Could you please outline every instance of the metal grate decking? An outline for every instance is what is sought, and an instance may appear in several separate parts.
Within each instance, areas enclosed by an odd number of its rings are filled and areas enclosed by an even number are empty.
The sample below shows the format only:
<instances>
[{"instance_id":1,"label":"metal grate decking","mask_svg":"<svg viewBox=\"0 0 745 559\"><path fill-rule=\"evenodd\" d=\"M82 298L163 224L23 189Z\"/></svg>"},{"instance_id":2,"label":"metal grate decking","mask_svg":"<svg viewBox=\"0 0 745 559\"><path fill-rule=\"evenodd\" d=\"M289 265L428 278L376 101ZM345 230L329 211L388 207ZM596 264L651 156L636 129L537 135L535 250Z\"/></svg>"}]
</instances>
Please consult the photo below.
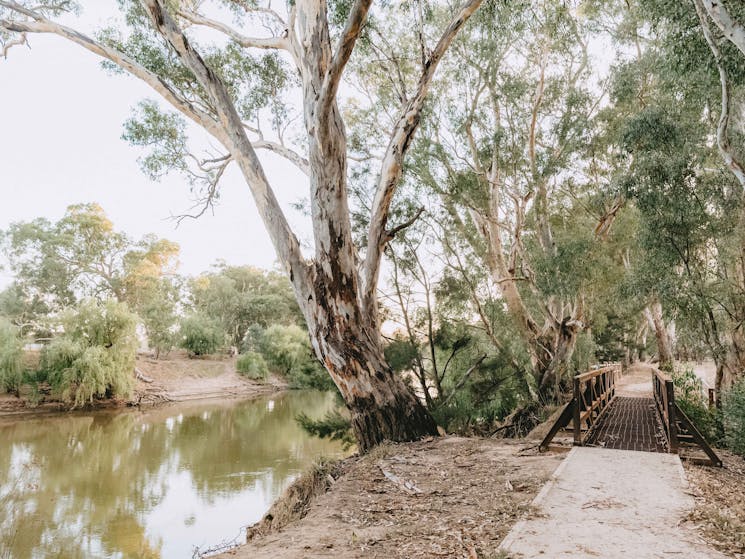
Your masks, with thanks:
<instances>
[{"instance_id":1,"label":"metal grate decking","mask_svg":"<svg viewBox=\"0 0 745 559\"><path fill-rule=\"evenodd\" d=\"M657 415L653 398L617 396L589 433L585 444L589 446L601 446L606 448L655 452L667 452L665 435Z\"/></svg>"}]
</instances>

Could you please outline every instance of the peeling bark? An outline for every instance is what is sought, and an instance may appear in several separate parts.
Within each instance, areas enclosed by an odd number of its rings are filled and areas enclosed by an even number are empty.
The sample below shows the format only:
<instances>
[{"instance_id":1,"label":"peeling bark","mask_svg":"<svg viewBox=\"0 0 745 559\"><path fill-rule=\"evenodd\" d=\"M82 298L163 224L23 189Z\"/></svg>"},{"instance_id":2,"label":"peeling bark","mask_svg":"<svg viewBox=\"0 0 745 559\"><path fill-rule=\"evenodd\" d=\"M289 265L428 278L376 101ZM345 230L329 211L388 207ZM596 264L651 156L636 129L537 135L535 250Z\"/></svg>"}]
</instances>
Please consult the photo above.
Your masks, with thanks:
<instances>
[{"instance_id":1,"label":"peeling bark","mask_svg":"<svg viewBox=\"0 0 745 559\"><path fill-rule=\"evenodd\" d=\"M658 350L659 368L665 370L672 370L674 363L674 358L668 331L665 325L663 316L661 303L656 300L644 309L644 314L655 334Z\"/></svg>"},{"instance_id":2,"label":"peeling bark","mask_svg":"<svg viewBox=\"0 0 745 559\"><path fill-rule=\"evenodd\" d=\"M701 0L702 3L710 17L720 29L726 38L729 40L745 55L745 26L733 19L724 4L722 0Z\"/></svg>"},{"instance_id":3,"label":"peeling bark","mask_svg":"<svg viewBox=\"0 0 745 559\"><path fill-rule=\"evenodd\" d=\"M703 10L702 0L693 0L705 39L714 57L719 73L721 88L721 105L720 116L717 128L717 143L721 157L729 170L734 174L741 186L745 189L745 169L736 156L729 142L728 131L730 116L730 85L728 75L722 61L720 50L716 43Z\"/></svg>"},{"instance_id":4,"label":"peeling bark","mask_svg":"<svg viewBox=\"0 0 745 559\"><path fill-rule=\"evenodd\" d=\"M256 38L243 35L238 30L192 11L177 12L184 22L212 28L246 48L279 49L289 52L299 72L302 84L304 119L308 149L307 159L276 143L260 141L252 144L225 85L192 46L163 0L140 0L154 27L206 91L215 114L205 113L156 75L121 53L69 28L53 22L11 0L0 0L0 4L21 17L18 21L0 21L0 28L19 33L53 33L113 62L155 89L163 98L221 142L241 170L283 267L288 272L295 294L309 328L312 345L345 399L362 452L384 440L404 441L437 434L436 425L426 409L385 362L379 329L376 288L382 252L389 239L386 227L390 203L401 176L403 160L416 130L429 87L439 62L461 28L483 1L467 0L443 32L438 43L423 68L417 93L403 108L391 139L381 170L363 274L359 271L357 253L353 241L348 203L346 130L335 98L342 75L363 28L372 0L356 0L336 48L332 48L325 0L300 0L290 6L286 32L278 37ZM261 148L273 150L296 164L309 176L315 252L313 262L306 261L254 150ZM275 12L270 13L284 23Z\"/></svg>"}]
</instances>

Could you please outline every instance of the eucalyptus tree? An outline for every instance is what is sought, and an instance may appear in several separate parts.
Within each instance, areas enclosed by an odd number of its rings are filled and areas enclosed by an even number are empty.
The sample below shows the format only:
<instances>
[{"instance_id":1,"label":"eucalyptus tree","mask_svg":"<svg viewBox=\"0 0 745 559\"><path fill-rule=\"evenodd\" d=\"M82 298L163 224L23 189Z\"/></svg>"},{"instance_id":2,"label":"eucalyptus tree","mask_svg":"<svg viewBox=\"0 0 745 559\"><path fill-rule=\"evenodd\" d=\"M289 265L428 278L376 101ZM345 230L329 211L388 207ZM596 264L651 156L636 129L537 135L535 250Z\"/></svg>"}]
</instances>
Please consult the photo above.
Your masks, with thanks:
<instances>
[{"instance_id":1,"label":"eucalyptus tree","mask_svg":"<svg viewBox=\"0 0 745 559\"><path fill-rule=\"evenodd\" d=\"M220 322L232 345L240 348L245 341L247 332L252 325L265 328L272 324L290 325L298 323L303 320L287 277L277 272L269 272L247 266L231 266L221 263L216 266L214 271L202 274L190 281L190 295L191 303L197 311Z\"/></svg>"},{"instance_id":2,"label":"eucalyptus tree","mask_svg":"<svg viewBox=\"0 0 745 559\"><path fill-rule=\"evenodd\" d=\"M348 150L345 121L337 103L343 75L370 18L371 0L328 5L324 0L288 1L282 14L273 6L239 0L204 2L149 0L119 2L125 12L126 28L107 30L92 38L55 20L75 6L71 2L54 0L31 1L1 0L0 22L5 50L38 32L58 35L103 58L107 66L131 74L151 86L176 113L164 114L151 104L133 127L132 140L155 146L158 153L149 161L157 173L174 166L205 182L207 201L212 198L227 165L238 165L284 269L288 274L308 326L315 353L328 369L352 413L352 424L362 451L384 439L406 440L437 432L432 418L385 362L379 331L377 288L382 252L396 229L388 223L390 205L402 172L404 157L415 134L435 71L454 39L483 0L467 0L453 9L443 29L420 34L422 47L416 87L395 106L380 107L396 115L374 183L366 237L361 261L352 234L348 194ZM256 154L259 148L272 149L307 173L313 229L313 258L306 258ZM282 133L290 116L276 100L297 83L302 97L302 154L288 146ZM221 145L220 153L197 159L186 152L184 118L203 130ZM411 5L379 6L380 19L411 21L412 32L425 26L416 25L417 2ZM256 118L261 108L271 109L277 141L266 138ZM200 45L197 32L205 29L220 36L220 42L210 47ZM226 11L238 18L238 24L228 22ZM261 57L253 54L256 50L269 52Z\"/></svg>"},{"instance_id":3,"label":"eucalyptus tree","mask_svg":"<svg viewBox=\"0 0 745 559\"><path fill-rule=\"evenodd\" d=\"M639 0L638 5L654 37L643 60L617 67L613 104L615 108L644 97L644 106L632 114L616 113L616 141L627 164L619 167L619 184L642 215L637 281L637 292L655 291L682 318L689 329L694 324L717 364L717 390L726 387L745 367L741 327L743 315L742 296L745 291L742 281L743 219L742 131L735 108L745 84L741 54L711 23L706 1L696 0L681 3L664 0ZM741 15L740 7L732 6L734 14ZM638 79L643 66L645 79Z\"/></svg>"},{"instance_id":4,"label":"eucalyptus tree","mask_svg":"<svg viewBox=\"0 0 745 559\"><path fill-rule=\"evenodd\" d=\"M745 16L745 11L742 10L742 6L733 0L727 3L722 0L693 0L698 8L703 7L709 16L721 31L723 35L730 41L745 55Z\"/></svg>"},{"instance_id":5,"label":"eucalyptus tree","mask_svg":"<svg viewBox=\"0 0 745 559\"><path fill-rule=\"evenodd\" d=\"M180 248L173 242L148 234L137 242L118 230L99 205L92 203L69 206L62 218L53 223L44 218L11 224L3 233L4 249L16 282L16 287L29 300L44 299L48 311L57 311L86 297L113 298L136 309L155 296L159 282L166 276L174 274Z\"/></svg>"},{"instance_id":6,"label":"eucalyptus tree","mask_svg":"<svg viewBox=\"0 0 745 559\"><path fill-rule=\"evenodd\" d=\"M602 86L587 85L593 66L588 52L591 35L574 6L537 1L495 5L482 13L454 46L455 62L447 68L452 80L442 85L432 109L434 117L428 121L426 138L419 142L412 180L420 181L439 194L451 235L452 254L476 254L506 309L530 357L531 387L535 398L553 398L560 379L568 370L578 334L585 328L587 307L583 288L594 271L589 265L573 267L595 241L593 220L584 220L585 231L574 239L563 233L568 210L593 178L585 149L589 142L593 119L604 95Z\"/></svg>"}]
</instances>

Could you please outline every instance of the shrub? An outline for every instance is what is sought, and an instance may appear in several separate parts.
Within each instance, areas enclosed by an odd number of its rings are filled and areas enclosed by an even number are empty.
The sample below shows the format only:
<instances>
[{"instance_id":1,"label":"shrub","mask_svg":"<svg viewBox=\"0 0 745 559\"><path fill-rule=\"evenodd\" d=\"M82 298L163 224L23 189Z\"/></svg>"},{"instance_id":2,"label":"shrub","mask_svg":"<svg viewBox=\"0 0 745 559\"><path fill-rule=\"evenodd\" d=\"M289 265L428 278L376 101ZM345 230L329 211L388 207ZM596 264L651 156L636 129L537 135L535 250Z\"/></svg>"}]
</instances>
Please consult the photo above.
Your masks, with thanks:
<instances>
[{"instance_id":1,"label":"shrub","mask_svg":"<svg viewBox=\"0 0 745 559\"><path fill-rule=\"evenodd\" d=\"M258 341L259 350L270 369L275 371L285 376L293 388L313 388L323 390L329 390L334 388L333 382L328 374L318 361L313 353L307 332L297 325L284 326L275 324L266 329Z\"/></svg>"},{"instance_id":2,"label":"shrub","mask_svg":"<svg viewBox=\"0 0 745 559\"><path fill-rule=\"evenodd\" d=\"M675 393L675 401L681 409L701 432L707 440L715 444L721 441L722 437L721 424L716 410L708 407L703 395L703 384L700 378L689 368L682 370L674 371L672 377Z\"/></svg>"},{"instance_id":3,"label":"shrub","mask_svg":"<svg viewBox=\"0 0 745 559\"><path fill-rule=\"evenodd\" d=\"M193 314L183 319L180 326L180 346L188 351L193 355L200 356L215 353L225 342L225 334L220 325L217 321L201 314Z\"/></svg>"},{"instance_id":4,"label":"shrub","mask_svg":"<svg viewBox=\"0 0 745 559\"><path fill-rule=\"evenodd\" d=\"M256 380L262 380L266 379L268 372L267 364L261 354L254 352L248 352L239 356L236 365L237 371L251 379Z\"/></svg>"},{"instance_id":5,"label":"shrub","mask_svg":"<svg viewBox=\"0 0 745 559\"><path fill-rule=\"evenodd\" d=\"M722 413L722 421L725 434L726 443L733 452L745 457L745 378L742 378L733 386L725 396L723 400Z\"/></svg>"},{"instance_id":6,"label":"shrub","mask_svg":"<svg viewBox=\"0 0 745 559\"><path fill-rule=\"evenodd\" d=\"M23 349L22 342L19 337L19 329L6 319L0 317L0 388L8 392L13 392L18 395L22 379L23 369Z\"/></svg>"},{"instance_id":7,"label":"shrub","mask_svg":"<svg viewBox=\"0 0 745 559\"><path fill-rule=\"evenodd\" d=\"M101 303L87 299L75 309L66 311L62 318L64 334L51 342L43 351L41 363L43 373L55 393L74 408L92 402L95 398L128 396L132 391L137 342L135 330L138 317L129 311L126 305L112 300Z\"/></svg>"}]
</instances>

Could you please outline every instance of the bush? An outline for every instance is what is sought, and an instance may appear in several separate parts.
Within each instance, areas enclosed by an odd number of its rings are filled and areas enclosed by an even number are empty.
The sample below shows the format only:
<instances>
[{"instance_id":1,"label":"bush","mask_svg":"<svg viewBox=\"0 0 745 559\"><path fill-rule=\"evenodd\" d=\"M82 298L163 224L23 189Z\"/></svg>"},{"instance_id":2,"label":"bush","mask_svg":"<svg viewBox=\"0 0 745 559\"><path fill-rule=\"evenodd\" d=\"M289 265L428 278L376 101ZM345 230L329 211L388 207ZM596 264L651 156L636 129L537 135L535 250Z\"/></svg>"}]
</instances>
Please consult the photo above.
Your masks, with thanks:
<instances>
[{"instance_id":1,"label":"bush","mask_svg":"<svg viewBox=\"0 0 745 559\"><path fill-rule=\"evenodd\" d=\"M728 446L731 450L741 456L745 457L745 378L742 378L735 384L725 396L723 400L722 413L722 421L725 434L725 439Z\"/></svg>"},{"instance_id":2,"label":"bush","mask_svg":"<svg viewBox=\"0 0 745 559\"><path fill-rule=\"evenodd\" d=\"M126 397L132 392L137 342L135 330L138 318L129 311L126 305L112 300L101 303L91 300L83 301L76 309L65 312L62 318L64 333L47 346L42 354L41 366L43 371L40 376L46 378L54 391L61 399L71 404L73 408L92 402L95 398L110 397Z\"/></svg>"},{"instance_id":3,"label":"bush","mask_svg":"<svg viewBox=\"0 0 745 559\"><path fill-rule=\"evenodd\" d=\"M715 444L719 443L722 438L721 422L715 409L709 409L708 405L703 396L703 384L700 378L690 368L674 371L672 377L675 393L675 401L681 409L701 432L707 440Z\"/></svg>"},{"instance_id":4,"label":"bush","mask_svg":"<svg viewBox=\"0 0 745 559\"><path fill-rule=\"evenodd\" d=\"M0 317L0 388L8 392L12 392L18 395L22 380L23 368L23 347L22 342L19 337L19 329L6 319Z\"/></svg>"},{"instance_id":5,"label":"bush","mask_svg":"<svg viewBox=\"0 0 745 559\"><path fill-rule=\"evenodd\" d=\"M215 320L203 315L198 314L194 314L184 318L181 323L180 328L180 346L188 351L193 355L200 356L215 353L218 349L224 345L226 336L219 323Z\"/></svg>"},{"instance_id":6,"label":"bush","mask_svg":"<svg viewBox=\"0 0 745 559\"><path fill-rule=\"evenodd\" d=\"M329 390L335 387L329 375L316 358L311 347L307 331L296 325L283 326L275 324L266 329L263 333L255 342L270 369L286 377L292 388L312 388L322 390Z\"/></svg>"},{"instance_id":7,"label":"bush","mask_svg":"<svg viewBox=\"0 0 745 559\"><path fill-rule=\"evenodd\" d=\"M268 375L268 369L265 361L261 354L254 352L249 352L239 356L236 365L237 371L251 379L256 380L264 380Z\"/></svg>"}]
</instances>

